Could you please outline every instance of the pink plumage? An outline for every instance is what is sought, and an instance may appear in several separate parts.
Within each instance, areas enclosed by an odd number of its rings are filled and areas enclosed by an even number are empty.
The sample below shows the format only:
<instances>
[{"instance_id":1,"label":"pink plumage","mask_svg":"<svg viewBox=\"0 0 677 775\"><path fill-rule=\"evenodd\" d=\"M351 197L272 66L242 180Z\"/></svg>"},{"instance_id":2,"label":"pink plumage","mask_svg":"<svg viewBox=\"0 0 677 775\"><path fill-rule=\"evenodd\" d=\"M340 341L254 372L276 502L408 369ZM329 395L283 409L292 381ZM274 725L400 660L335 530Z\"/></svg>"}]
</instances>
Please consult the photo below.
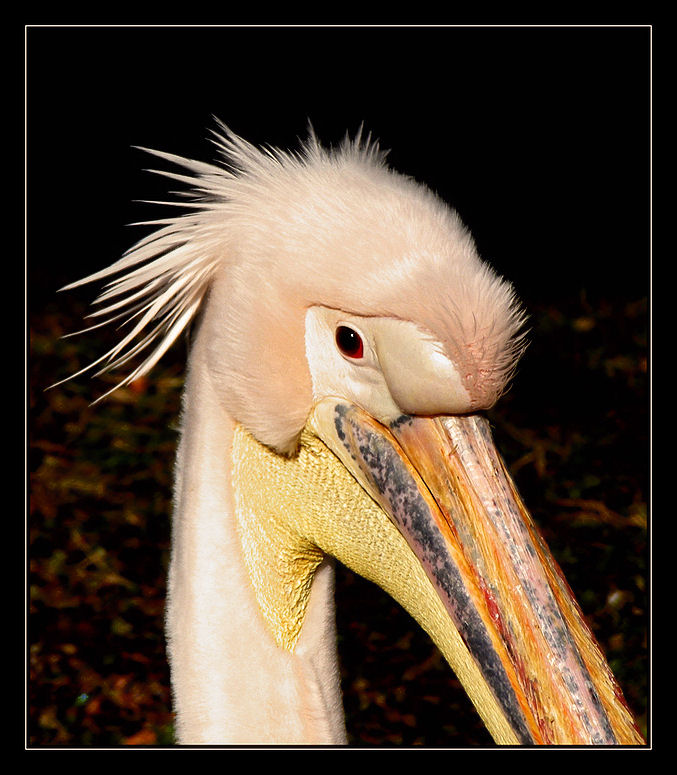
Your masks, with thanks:
<instances>
[{"instance_id":1,"label":"pink plumage","mask_svg":"<svg viewBox=\"0 0 677 775\"><path fill-rule=\"evenodd\" d=\"M336 149L323 149L312 131L298 153L256 148L221 125L214 138L223 163L210 164L156 151L150 152L190 173L159 172L189 187L185 196L170 204L182 207L182 214L148 223L160 227L133 247L115 264L67 287L114 278L96 301L100 308L92 316L109 321L126 317L130 329L115 347L92 365L108 372L143 354L143 359L119 384L126 384L148 372L199 311L208 289L213 296L204 325L215 325L214 364L228 412L264 442L282 451L292 450L311 408L310 383L302 347L303 317L308 306L319 304L363 315L379 315L414 321L434 338L457 367L476 410L490 407L505 388L524 345L522 331L525 317L510 284L497 276L478 256L473 239L456 213L424 186L389 169L378 144L359 134Z\"/></svg>"}]
</instances>

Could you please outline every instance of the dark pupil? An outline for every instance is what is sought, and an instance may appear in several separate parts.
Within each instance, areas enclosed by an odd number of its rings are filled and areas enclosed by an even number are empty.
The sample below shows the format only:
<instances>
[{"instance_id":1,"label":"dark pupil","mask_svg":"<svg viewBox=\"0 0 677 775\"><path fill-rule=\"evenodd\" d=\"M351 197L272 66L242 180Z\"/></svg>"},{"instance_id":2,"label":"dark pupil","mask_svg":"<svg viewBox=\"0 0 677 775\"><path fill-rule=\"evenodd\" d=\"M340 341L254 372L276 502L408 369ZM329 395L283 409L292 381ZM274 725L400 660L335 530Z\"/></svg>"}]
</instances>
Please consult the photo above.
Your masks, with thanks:
<instances>
[{"instance_id":1,"label":"dark pupil","mask_svg":"<svg viewBox=\"0 0 677 775\"><path fill-rule=\"evenodd\" d=\"M360 357L362 350L362 341L358 333L349 327L343 326L339 326L336 331L336 341L339 348L343 353L351 357Z\"/></svg>"}]
</instances>

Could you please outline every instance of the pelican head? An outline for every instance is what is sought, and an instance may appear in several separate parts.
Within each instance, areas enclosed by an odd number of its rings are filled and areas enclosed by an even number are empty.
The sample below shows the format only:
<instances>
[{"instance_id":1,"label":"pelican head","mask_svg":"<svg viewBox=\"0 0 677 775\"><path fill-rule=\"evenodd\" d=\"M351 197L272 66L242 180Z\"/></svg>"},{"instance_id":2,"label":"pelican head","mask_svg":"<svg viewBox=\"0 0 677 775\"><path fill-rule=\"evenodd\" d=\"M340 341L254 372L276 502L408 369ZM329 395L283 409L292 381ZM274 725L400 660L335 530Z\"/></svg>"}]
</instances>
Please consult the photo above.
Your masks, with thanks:
<instances>
[{"instance_id":1,"label":"pelican head","mask_svg":"<svg viewBox=\"0 0 677 775\"><path fill-rule=\"evenodd\" d=\"M116 277L100 295L97 316L110 319L131 314L130 332L100 361L106 371L145 351L145 358L122 382L146 374L192 319L198 320L185 387L182 437L178 458L168 616L169 651L181 743L332 743L344 741L334 650L330 556L382 586L418 620L444 653L497 742L509 744L631 744L642 743L616 683L568 587L523 504L495 446L484 414L506 389L524 345L525 316L512 287L482 261L460 217L424 186L389 169L377 144L360 136L329 151L312 134L298 153L256 148L221 125L213 137L224 162L214 165L151 151L187 172L164 174L191 187L179 216L151 222L158 228L109 268L79 282Z\"/></svg>"}]
</instances>

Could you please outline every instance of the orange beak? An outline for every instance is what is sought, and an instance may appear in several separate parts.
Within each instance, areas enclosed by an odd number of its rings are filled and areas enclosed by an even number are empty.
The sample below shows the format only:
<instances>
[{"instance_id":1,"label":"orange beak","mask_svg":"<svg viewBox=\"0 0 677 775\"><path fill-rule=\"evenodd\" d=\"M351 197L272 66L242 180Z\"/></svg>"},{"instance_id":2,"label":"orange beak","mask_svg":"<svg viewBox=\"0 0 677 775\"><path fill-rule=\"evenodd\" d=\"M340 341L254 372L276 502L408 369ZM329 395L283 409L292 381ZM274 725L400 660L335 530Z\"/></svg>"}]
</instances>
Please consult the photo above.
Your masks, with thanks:
<instances>
[{"instance_id":1,"label":"orange beak","mask_svg":"<svg viewBox=\"0 0 677 775\"><path fill-rule=\"evenodd\" d=\"M522 744L588 745L643 744L618 686L562 574L524 506L492 440L487 419L478 415L433 418L404 416L386 427L352 404L333 402L333 429L328 444L400 531L417 557L512 732L513 738Z\"/></svg>"}]
</instances>

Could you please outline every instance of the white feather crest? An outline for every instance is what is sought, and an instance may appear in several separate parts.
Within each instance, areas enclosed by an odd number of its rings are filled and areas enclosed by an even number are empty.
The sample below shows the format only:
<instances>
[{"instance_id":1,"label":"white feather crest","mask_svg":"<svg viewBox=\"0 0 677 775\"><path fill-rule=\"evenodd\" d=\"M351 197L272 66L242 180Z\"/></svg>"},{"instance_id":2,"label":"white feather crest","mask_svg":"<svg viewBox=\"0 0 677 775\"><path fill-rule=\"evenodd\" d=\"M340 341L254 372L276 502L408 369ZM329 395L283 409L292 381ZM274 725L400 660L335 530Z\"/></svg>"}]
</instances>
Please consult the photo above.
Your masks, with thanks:
<instances>
[{"instance_id":1,"label":"white feather crest","mask_svg":"<svg viewBox=\"0 0 677 775\"><path fill-rule=\"evenodd\" d=\"M180 200L145 203L179 207L189 211L177 216L132 224L161 227L134 245L116 262L104 269L63 287L62 291L112 278L92 304L101 306L87 317L106 319L68 336L82 334L121 319L133 327L111 350L81 370L54 385L61 384L99 366L95 376L117 369L143 353L143 361L110 390L98 398L94 403L149 372L185 329L197 313L214 274L224 259L228 240L225 219L237 209L238 188L241 194L248 178L259 184L269 173L282 168L300 168L313 161L329 157L331 153L320 146L310 125L308 139L298 154L269 147L259 149L234 133L217 119L219 130L212 130L213 141L223 159L223 167L147 148L140 149L189 171L189 175L154 169L150 171L186 185L190 189L178 193ZM347 135L340 149L341 156L381 164L386 155L369 136L363 140L361 128L352 141Z\"/></svg>"}]
</instances>

